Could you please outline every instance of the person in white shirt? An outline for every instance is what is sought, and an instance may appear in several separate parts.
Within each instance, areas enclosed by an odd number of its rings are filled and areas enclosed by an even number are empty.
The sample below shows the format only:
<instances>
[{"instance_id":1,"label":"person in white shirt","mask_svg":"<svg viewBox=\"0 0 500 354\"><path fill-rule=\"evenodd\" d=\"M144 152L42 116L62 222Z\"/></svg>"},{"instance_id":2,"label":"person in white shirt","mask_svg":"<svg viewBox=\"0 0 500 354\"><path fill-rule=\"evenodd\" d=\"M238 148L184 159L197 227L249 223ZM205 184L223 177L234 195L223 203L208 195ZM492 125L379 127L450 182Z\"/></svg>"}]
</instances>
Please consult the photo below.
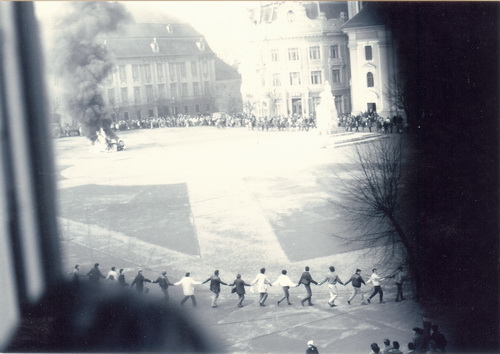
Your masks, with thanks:
<instances>
[{"instance_id":1,"label":"person in white shirt","mask_svg":"<svg viewBox=\"0 0 500 354\"><path fill-rule=\"evenodd\" d=\"M282 273L278 278L272 285L274 285L281 286L283 290L284 294L284 296L277 302L279 306L281 304L280 303L286 299L288 304L289 305L294 304L289 301L289 288L294 286L295 288L296 284L292 282L290 278L285 274L287 274L287 270L282 270Z\"/></svg>"},{"instance_id":2,"label":"person in white shirt","mask_svg":"<svg viewBox=\"0 0 500 354\"><path fill-rule=\"evenodd\" d=\"M272 286L271 282L269 280L265 274L266 269L265 268L261 268L260 272L251 283L252 287L256 282L257 284L257 289L260 295L260 299L259 303L261 307L267 306L264 304L268 296L267 291L267 287L268 285Z\"/></svg>"},{"instance_id":3,"label":"person in white shirt","mask_svg":"<svg viewBox=\"0 0 500 354\"><path fill-rule=\"evenodd\" d=\"M370 296L368 299L369 304L370 303L370 301L378 292L380 300L380 303L383 303L383 292L381 287L380 282L384 280L384 278L380 278L377 273L376 274L377 270L378 269L374 268L372 270L372 274L370 278L367 282L367 284L371 282L374 286L374 291Z\"/></svg>"},{"instance_id":4,"label":"person in white shirt","mask_svg":"<svg viewBox=\"0 0 500 354\"><path fill-rule=\"evenodd\" d=\"M179 281L173 284L176 286L181 285L182 285L184 297L182 301L181 302L181 306L183 306L186 301L190 298L191 298L193 307L196 307L197 305L196 299L194 295L194 289L195 285L203 284L201 282L193 280L190 276L190 272L187 272L183 278Z\"/></svg>"},{"instance_id":5,"label":"person in white shirt","mask_svg":"<svg viewBox=\"0 0 500 354\"><path fill-rule=\"evenodd\" d=\"M106 276L106 280L118 280L118 275L116 271L116 268L113 266Z\"/></svg>"}]
</instances>

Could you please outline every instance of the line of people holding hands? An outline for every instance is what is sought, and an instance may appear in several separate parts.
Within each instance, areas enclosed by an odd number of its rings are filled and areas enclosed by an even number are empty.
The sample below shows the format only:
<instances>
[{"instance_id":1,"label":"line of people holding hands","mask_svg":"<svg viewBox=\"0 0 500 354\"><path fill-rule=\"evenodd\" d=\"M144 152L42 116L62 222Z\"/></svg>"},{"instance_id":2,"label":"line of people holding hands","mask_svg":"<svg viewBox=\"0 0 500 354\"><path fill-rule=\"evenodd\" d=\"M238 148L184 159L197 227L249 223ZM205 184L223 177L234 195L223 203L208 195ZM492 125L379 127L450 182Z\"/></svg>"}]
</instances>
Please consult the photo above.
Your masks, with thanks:
<instances>
[{"instance_id":1,"label":"line of people holding hands","mask_svg":"<svg viewBox=\"0 0 500 354\"><path fill-rule=\"evenodd\" d=\"M377 269L373 267L371 277L365 282L361 275L361 270L357 269L348 281L344 283L339 277L333 266L329 266L329 272L322 281L318 282L313 279L310 273L310 268L306 266L298 282L293 282L287 274L287 270L283 270L275 282L271 282L267 276L265 268L261 268L259 273L249 284L241 278L241 274L237 274L236 279L230 284L221 281L219 269L215 271L209 278L202 282L193 279L188 271L184 277L175 283L170 282L165 271L155 280L146 279L140 269L129 287L135 287L139 293L147 292L148 288L144 288L144 283L158 283L168 303L169 299L168 287L173 286L182 286L184 297L181 302L182 306L187 300L191 299L193 307L198 306L194 293L195 286L210 282L210 289L213 294L211 307L216 308L222 285L232 287L231 292L238 295L237 307L242 308L246 293L245 288L256 285L256 289L259 294L259 305L264 308L268 296L268 286L280 286L283 291L283 295L277 302L278 306L285 301L289 305L294 305L290 300L289 289L303 284L306 290L306 297L301 300L301 306L313 306L311 283L320 286L327 283L330 297L327 303L331 308L336 307L335 302L338 296L337 284L346 286L351 283L353 290L347 302L349 306L358 293L361 297L361 305L367 305L364 301L365 291L361 289L362 284L373 283L373 291L367 300L369 304L372 298L379 294L380 303L383 303L383 291L380 284L384 279L377 274ZM130 285L125 281L124 269L117 271L113 266L105 277L99 269L99 262L86 274L90 282L97 284L100 279L117 280L118 284L125 287ZM402 284L405 278L401 265L390 275L385 278L394 278L397 288L396 302L404 300ZM80 277L79 270L79 265L76 265L73 272L73 280L78 281Z\"/></svg>"}]
</instances>

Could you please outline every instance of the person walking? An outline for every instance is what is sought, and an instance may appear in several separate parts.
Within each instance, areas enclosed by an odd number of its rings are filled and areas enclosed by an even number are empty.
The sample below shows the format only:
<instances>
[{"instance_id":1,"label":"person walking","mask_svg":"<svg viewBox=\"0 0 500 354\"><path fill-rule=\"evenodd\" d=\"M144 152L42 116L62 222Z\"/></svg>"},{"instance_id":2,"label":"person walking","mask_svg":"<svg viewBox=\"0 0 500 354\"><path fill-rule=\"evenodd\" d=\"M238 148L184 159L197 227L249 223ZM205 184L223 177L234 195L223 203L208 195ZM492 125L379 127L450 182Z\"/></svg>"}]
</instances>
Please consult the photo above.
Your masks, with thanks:
<instances>
[{"instance_id":1,"label":"person walking","mask_svg":"<svg viewBox=\"0 0 500 354\"><path fill-rule=\"evenodd\" d=\"M314 344L314 342L313 340L309 340L307 343L307 345L306 354L319 354L319 352L317 348Z\"/></svg>"},{"instance_id":2,"label":"person walking","mask_svg":"<svg viewBox=\"0 0 500 354\"><path fill-rule=\"evenodd\" d=\"M305 270L302 274L297 286L300 286L302 283L305 287L307 292L307 296L303 299L301 301L302 306L304 306L304 304L307 300L309 306L313 306L312 299L312 291L310 285L312 283L316 285L318 285L318 284L312 277L309 272L310 268L306 265Z\"/></svg>"},{"instance_id":3,"label":"person walking","mask_svg":"<svg viewBox=\"0 0 500 354\"><path fill-rule=\"evenodd\" d=\"M98 285L100 279L104 279L105 277L101 272L99 268L99 263L95 263L94 268L91 269L87 274L88 277L90 282L94 285Z\"/></svg>"},{"instance_id":4,"label":"person walking","mask_svg":"<svg viewBox=\"0 0 500 354\"><path fill-rule=\"evenodd\" d=\"M405 275L403 271L403 267L399 266L396 270L393 275L392 275L387 278L393 278L395 279L395 283L397 287L397 293L395 302L396 301L397 302L405 300L404 296L403 295L403 282L405 278Z\"/></svg>"},{"instance_id":5,"label":"person walking","mask_svg":"<svg viewBox=\"0 0 500 354\"><path fill-rule=\"evenodd\" d=\"M132 288L135 284L137 292L142 293L144 292L144 283L147 282L151 283L151 280L146 278L142 275L142 270L139 270L138 273L134 279L130 286Z\"/></svg>"},{"instance_id":6,"label":"person walking","mask_svg":"<svg viewBox=\"0 0 500 354\"><path fill-rule=\"evenodd\" d=\"M220 279L219 274L219 270L215 270L213 275L203 282L202 284L204 284L210 281L210 289L214 294L214 296L212 300L212 308L217 308L217 303L216 303L220 293L220 285L222 284L227 286L227 283L224 282Z\"/></svg>"},{"instance_id":7,"label":"person walking","mask_svg":"<svg viewBox=\"0 0 500 354\"><path fill-rule=\"evenodd\" d=\"M167 272L166 271L162 271L161 276L160 276L155 280L151 282L154 283L158 283L161 290L163 292L166 303L169 303L169 297L168 288L169 286L173 286L174 284L170 282L167 276Z\"/></svg>"},{"instance_id":8,"label":"person walking","mask_svg":"<svg viewBox=\"0 0 500 354\"><path fill-rule=\"evenodd\" d=\"M124 269L120 269L119 272L118 281L120 286L124 287L128 287L129 285L126 281L124 271Z\"/></svg>"},{"instance_id":9,"label":"person walking","mask_svg":"<svg viewBox=\"0 0 500 354\"><path fill-rule=\"evenodd\" d=\"M262 307L266 307L265 302L268 296L267 290L268 286L272 286L271 282L270 281L265 274L266 269L265 268L261 268L259 273L251 283L252 286L257 283L257 291L259 292L260 296L259 305Z\"/></svg>"},{"instance_id":10,"label":"person walking","mask_svg":"<svg viewBox=\"0 0 500 354\"><path fill-rule=\"evenodd\" d=\"M190 276L190 272L187 272L183 278L179 281L173 284L176 286L181 285L182 285L184 297L180 304L181 304L182 307L186 301L190 298L191 298L193 307L196 307L197 305L196 299L194 295L194 289L195 285L199 285L202 283L201 282L193 280Z\"/></svg>"},{"instance_id":11,"label":"person walking","mask_svg":"<svg viewBox=\"0 0 500 354\"><path fill-rule=\"evenodd\" d=\"M70 273L72 278L72 282L75 284L79 284L80 278L80 269L78 264L77 263L74 267L73 271Z\"/></svg>"},{"instance_id":12,"label":"person walking","mask_svg":"<svg viewBox=\"0 0 500 354\"><path fill-rule=\"evenodd\" d=\"M279 300L278 300L277 304L280 305L280 303L286 299L289 306L294 304L290 302L289 297L289 291L290 287L294 287L296 286L287 275L287 271L282 269L282 273L278 278L273 284L274 285L281 286L283 290L284 294L284 296Z\"/></svg>"},{"instance_id":13,"label":"person walking","mask_svg":"<svg viewBox=\"0 0 500 354\"><path fill-rule=\"evenodd\" d=\"M241 308L243 305L242 303L245 297L245 286L250 286L252 285L246 283L242 278L241 280L241 274L237 274L236 278L233 282L232 284L228 284L228 286L234 286L233 290L231 291L237 293L239 298L238 301L237 306Z\"/></svg>"},{"instance_id":14,"label":"person walking","mask_svg":"<svg viewBox=\"0 0 500 354\"><path fill-rule=\"evenodd\" d=\"M116 280L118 279L118 275L116 271L116 267L113 266L106 276L106 280Z\"/></svg>"},{"instance_id":15,"label":"person walking","mask_svg":"<svg viewBox=\"0 0 500 354\"><path fill-rule=\"evenodd\" d=\"M351 302L357 294L361 294L361 304L363 305L367 305L364 301L364 294L361 290L361 284L367 285L366 284L360 274L361 270L360 269L356 269L355 274L343 285L347 286L350 283L352 283L353 291L348 301L347 301L350 306Z\"/></svg>"},{"instance_id":16,"label":"person walking","mask_svg":"<svg viewBox=\"0 0 500 354\"><path fill-rule=\"evenodd\" d=\"M373 292L367 300L370 304L372 298L378 293L379 295L380 303L383 303L383 292L381 287L380 282L384 280L384 278L380 278L377 273L376 274L377 270L378 269L374 268L372 270L372 274L367 282L367 284L371 282L374 286L374 290Z\"/></svg>"},{"instance_id":17,"label":"person walking","mask_svg":"<svg viewBox=\"0 0 500 354\"><path fill-rule=\"evenodd\" d=\"M336 307L335 303L334 302L338 295L338 291L336 285L338 283L344 285L344 284L340 279L336 273L335 271L335 267L331 266L329 268L330 272L323 281L318 284L320 286L328 281L328 285L330 294L330 298L327 304L331 307Z\"/></svg>"}]
</instances>

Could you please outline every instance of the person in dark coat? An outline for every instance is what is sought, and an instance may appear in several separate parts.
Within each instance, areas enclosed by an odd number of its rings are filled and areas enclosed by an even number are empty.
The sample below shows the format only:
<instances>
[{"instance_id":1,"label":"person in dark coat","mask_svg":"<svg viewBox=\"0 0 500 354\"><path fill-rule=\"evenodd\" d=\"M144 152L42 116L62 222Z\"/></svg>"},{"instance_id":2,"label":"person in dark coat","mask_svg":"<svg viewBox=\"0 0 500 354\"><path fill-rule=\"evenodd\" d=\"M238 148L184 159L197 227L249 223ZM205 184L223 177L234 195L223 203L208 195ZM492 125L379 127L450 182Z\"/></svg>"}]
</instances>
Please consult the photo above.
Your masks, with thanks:
<instances>
[{"instance_id":1,"label":"person in dark coat","mask_svg":"<svg viewBox=\"0 0 500 354\"><path fill-rule=\"evenodd\" d=\"M219 270L215 270L213 275L203 282L202 284L204 284L210 281L210 289L214 294L214 296L212 300L212 308L216 308L217 306L216 302L219 296L220 292L220 286L221 284L226 285L228 284L224 282L220 279L219 274Z\"/></svg>"},{"instance_id":2,"label":"person in dark coat","mask_svg":"<svg viewBox=\"0 0 500 354\"><path fill-rule=\"evenodd\" d=\"M302 306L304 306L304 304L307 300L309 306L313 306L314 305L311 300L312 298L312 291L310 285L312 283L316 285L318 285L318 284L312 277L309 272L310 268L306 265L305 270L302 274L297 286L300 286L302 283L305 287L307 292L307 296L303 299L301 301Z\"/></svg>"},{"instance_id":3,"label":"person in dark coat","mask_svg":"<svg viewBox=\"0 0 500 354\"><path fill-rule=\"evenodd\" d=\"M306 354L319 354L319 352L316 346L314 346L314 344L313 340L311 340L307 342L307 344L308 346L306 350Z\"/></svg>"},{"instance_id":4,"label":"person in dark coat","mask_svg":"<svg viewBox=\"0 0 500 354\"><path fill-rule=\"evenodd\" d=\"M139 270L138 273L133 281L130 286L131 287L136 286L136 290L140 293L143 293L144 291L144 283L146 282L150 282L152 281L146 278L142 275L142 270Z\"/></svg>"},{"instance_id":5,"label":"person in dark coat","mask_svg":"<svg viewBox=\"0 0 500 354\"><path fill-rule=\"evenodd\" d=\"M74 284L78 284L80 279L80 269L78 263L77 266L76 264L72 273L71 272L72 276L72 280Z\"/></svg>"},{"instance_id":6,"label":"person in dark coat","mask_svg":"<svg viewBox=\"0 0 500 354\"><path fill-rule=\"evenodd\" d=\"M126 281L124 273L124 269L120 269L119 271L118 280L120 286L124 287L128 287L129 285Z\"/></svg>"},{"instance_id":7,"label":"person in dark coat","mask_svg":"<svg viewBox=\"0 0 500 354\"><path fill-rule=\"evenodd\" d=\"M98 284L100 279L104 279L105 277L101 272L99 268L99 263L95 263L94 268L91 269L87 274L88 277L90 282L95 285L97 285Z\"/></svg>"},{"instance_id":8,"label":"person in dark coat","mask_svg":"<svg viewBox=\"0 0 500 354\"><path fill-rule=\"evenodd\" d=\"M247 283L242 279L241 278L241 274L237 274L236 278L232 284L228 284L228 286L232 286L236 287L232 291L232 292L236 292L238 294L239 298L237 305L239 308L243 307L242 303L245 297L245 286L251 286L251 285Z\"/></svg>"},{"instance_id":9,"label":"person in dark coat","mask_svg":"<svg viewBox=\"0 0 500 354\"><path fill-rule=\"evenodd\" d=\"M167 272L166 271L162 271L162 275L157 278L156 280L152 281L152 283L158 283L164 295L164 298L168 304L169 301L169 297L168 288L169 286L173 286L174 284L170 282L167 276Z\"/></svg>"}]
</instances>

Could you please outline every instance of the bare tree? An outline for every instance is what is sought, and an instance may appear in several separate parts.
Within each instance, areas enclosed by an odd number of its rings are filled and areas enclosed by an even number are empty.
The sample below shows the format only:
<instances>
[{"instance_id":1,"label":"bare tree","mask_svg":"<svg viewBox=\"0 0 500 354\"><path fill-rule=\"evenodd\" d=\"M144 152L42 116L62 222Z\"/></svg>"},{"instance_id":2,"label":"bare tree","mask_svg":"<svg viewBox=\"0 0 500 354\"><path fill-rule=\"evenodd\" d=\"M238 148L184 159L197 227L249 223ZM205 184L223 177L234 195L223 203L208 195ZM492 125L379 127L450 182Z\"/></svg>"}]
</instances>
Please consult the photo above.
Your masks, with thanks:
<instances>
[{"instance_id":1,"label":"bare tree","mask_svg":"<svg viewBox=\"0 0 500 354\"><path fill-rule=\"evenodd\" d=\"M255 106L256 104L254 99L253 96L247 94L246 99L243 104L244 109L248 112L249 115L252 115L252 113L255 109Z\"/></svg>"},{"instance_id":2,"label":"bare tree","mask_svg":"<svg viewBox=\"0 0 500 354\"><path fill-rule=\"evenodd\" d=\"M411 80L407 79L405 74L401 73L392 77L385 88L383 95L390 104L391 107L397 111L404 111L409 121L411 121L415 115L414 113L418 107L415 106L418 101L416 95L418 91L415 84Z\"/></svg>"},{"instance_id":3,"label":"bare tree","mask_svg":"<svg viewBox=\"0 0 500 354\"><path fill-rule=\"evenodd\" d=\"M350 242L355 242L370 250L382 249L382 260L390 267L404 264L408 267L410 275L415 279L417 275L415 271L416 255L419 251L419 246L415 239L415 226L414 215L412 211L414 198L409 187L412 173L412 166L408 162L409 152L402 138L398 137L382 139L373 143L361 145L356 145L354 155L350 157L351 161L336 177L339 184L337 198L331 202L338 207L349 224L349 237L342 238ZM414 288L415 294L418 295L418 289ZM419 283L414 281L414 285Z\"/></svg>"},{"instance_id":4,"label":"bare tree","mask_svg":"<svg viewBox=\"0 0 500 354\"><path fill-rule=\"evenodd\" d=\"M280 99L280 94L275 90L267 92L266 96L269 100L271 108L271 114L273 115L277 115L277 109Z\"/></svg>"},{"instance_id":5,"label":"bare tree","mask_svg":"<svg viewBox=\"0 0 500 354\"><path fill-rule=\"evenodd\" d=\"M119 121L120 119L120 115L122 111L122 107L114 97L112 97L109 99L109 103L112 109L116 116L116 121ZM117 122L112 122L115 123Z\"/></svg>"}]
</instances>

